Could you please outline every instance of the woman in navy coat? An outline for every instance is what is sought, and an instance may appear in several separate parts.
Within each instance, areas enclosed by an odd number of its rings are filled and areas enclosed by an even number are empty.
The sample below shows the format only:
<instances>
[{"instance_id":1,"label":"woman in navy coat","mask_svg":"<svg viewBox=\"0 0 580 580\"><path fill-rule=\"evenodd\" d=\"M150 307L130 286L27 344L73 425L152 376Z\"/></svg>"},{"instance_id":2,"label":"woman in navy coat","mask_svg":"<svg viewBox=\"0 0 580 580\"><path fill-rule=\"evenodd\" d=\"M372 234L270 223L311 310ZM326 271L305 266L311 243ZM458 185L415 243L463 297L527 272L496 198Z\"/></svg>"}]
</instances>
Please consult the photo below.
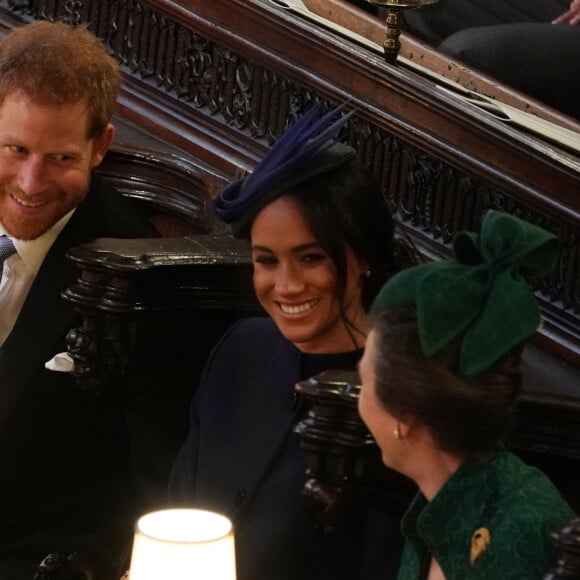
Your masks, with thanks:
<instances>
[{"instance_id":1,"label":"woman in navy coat","mask_svg":"<svg viewBox=\"0 0 580 580\"><path fill-rule=\"evenodd\" d=\"M189 436L175 463L169 492L174 504L220 511L234 519L238 580L387 579L396 577L402 541L397 508L352 502L340 525L332 533L319 529L300 505L299 496L306 479L306 458L292 431L305 412L305 404L294 392L295 383L327 369L356 369L367 332L366 308L393 268L393 223L379 188L356 164L354 149L335 140L346 119L333 111L317 121L317 110L313 108L282 137L250 176L225 188L215 204L219 217L232 225L234 235L251 240L255 292L268 317L244 319L232 327L213 350L191 409Z\"/></svg>"}]
</instances>

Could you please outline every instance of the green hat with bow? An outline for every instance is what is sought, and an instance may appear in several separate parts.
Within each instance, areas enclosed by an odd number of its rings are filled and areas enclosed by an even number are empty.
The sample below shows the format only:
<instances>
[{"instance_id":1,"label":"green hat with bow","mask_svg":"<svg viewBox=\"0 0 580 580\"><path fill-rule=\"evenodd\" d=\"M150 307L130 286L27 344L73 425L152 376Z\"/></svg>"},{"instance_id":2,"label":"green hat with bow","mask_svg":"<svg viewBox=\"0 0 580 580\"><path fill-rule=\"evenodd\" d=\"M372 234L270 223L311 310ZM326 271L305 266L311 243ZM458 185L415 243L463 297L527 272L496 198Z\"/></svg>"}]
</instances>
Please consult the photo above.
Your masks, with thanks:
<instances>
[{"instance_id":1,"label":"green hat with bow","mask_svg":"<svg viewBox=\"0 0 580 580\"><path fill-rule=\"evenodd\" d=\"M484 215L479 233L458 232L453 245L455 259L418 265L398 273L385 284L374 301L372 308L374 312L394 306L415 307L422 354L430 358L457 337L462 336L459 358L459 374L471 378L488 368L512 348L533 334L540 324L541 316L532 289L526 279L529 275L544 276L554 269L558 256L558 238L541 228L505 213L489 209Z\"/></svg>"}]
</instances>

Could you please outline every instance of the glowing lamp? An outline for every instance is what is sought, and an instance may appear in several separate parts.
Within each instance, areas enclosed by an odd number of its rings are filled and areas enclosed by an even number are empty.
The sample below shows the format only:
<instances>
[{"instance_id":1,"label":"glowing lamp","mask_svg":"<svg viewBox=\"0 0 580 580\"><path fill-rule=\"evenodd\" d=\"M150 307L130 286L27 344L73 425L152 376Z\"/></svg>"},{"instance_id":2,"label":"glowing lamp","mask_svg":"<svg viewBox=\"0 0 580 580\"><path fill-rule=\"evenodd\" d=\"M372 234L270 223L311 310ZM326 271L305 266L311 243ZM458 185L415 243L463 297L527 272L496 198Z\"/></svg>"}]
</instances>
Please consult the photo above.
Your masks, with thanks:
<instances>
[{"instance_id":1,"label":"glowing lamp","mask_svg":"<svg viewBox=\"0 0 580 580\"><path fill-rule=\"evenodd\" d=\"M234 539L232 523L226 516L207 511L192 509L171 509L148 513L137 520L128 580L236 580Z\"/></svg>"}]
</instances>

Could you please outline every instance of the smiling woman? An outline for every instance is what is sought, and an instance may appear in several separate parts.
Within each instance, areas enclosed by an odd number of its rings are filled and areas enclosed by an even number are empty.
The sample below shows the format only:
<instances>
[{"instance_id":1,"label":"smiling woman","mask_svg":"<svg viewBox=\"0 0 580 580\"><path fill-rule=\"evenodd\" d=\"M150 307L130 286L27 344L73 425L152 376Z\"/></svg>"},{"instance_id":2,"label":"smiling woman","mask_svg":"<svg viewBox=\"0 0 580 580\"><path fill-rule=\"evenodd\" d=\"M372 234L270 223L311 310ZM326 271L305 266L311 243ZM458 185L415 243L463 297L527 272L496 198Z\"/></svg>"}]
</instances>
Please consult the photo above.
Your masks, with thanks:
<instances>
[{"instance_id":1,"label":"smiling woman","mask_svg":"<svg viewBox=\"0 0 580 580\"><path fill-rule=\"evenodd\" d=\"M329 368L355 370L367 332L367 309L376 291L395 268L393 256L393 224L378 186L356 163L354 150L336 139L348 119L335 110L318 120L319 109L312 109L279 140L250 176L227 187L217 199L216 207L219 217L231 225L235 235L251 240L256 295L269 317L246 319L234 326L214 349L192 406L189 436L175 463L170 493L175 503L223 512L235 521L238 580L356 579L393 578L398 565L401 542L397 513L387 505L353 504L339 526L330 533L316 528L298 502L305 479L306 456L293 437L293 427L306 413L305 402L295 399L294 384Z\"/></svg>"},{"instance_id":2,"label":"smiling woman","mask_svg":"<svg viewBox=\"0 0 580 580\"><path fill-rule=\"evenodd\" d=\"M261 304L274 321L283 335L302 352L321 353L345 352L359 345L364 338L366 330L366 317L361 300L361 281L368 267L364 259L357 257L350 248L346 248L345 253L347 267L344 303L340 304L338 299L336 270L331 259L307 224L300 201L294 196L288 195L275 200L259 212L252 225L251 232L255 292ZM349 333L347 322L354 331Z\"/></svg>"}]
</instances>

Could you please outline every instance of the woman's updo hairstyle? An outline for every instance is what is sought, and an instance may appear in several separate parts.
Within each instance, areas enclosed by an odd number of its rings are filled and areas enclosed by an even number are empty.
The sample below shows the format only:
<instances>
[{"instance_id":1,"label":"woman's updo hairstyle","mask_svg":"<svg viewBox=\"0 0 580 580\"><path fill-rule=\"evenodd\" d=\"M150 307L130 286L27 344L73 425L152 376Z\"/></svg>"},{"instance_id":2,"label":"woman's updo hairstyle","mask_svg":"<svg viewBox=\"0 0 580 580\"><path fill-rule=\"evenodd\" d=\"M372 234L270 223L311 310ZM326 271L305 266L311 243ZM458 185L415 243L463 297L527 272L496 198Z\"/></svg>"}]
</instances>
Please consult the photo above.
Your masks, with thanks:
<instances>
[{"instance_id":1,"label":"woman's updo hairstyle","mask_svg":"<svg viewBox=\"0 0 580 580\"><path fill-rule=\"evenodd\" d=\"M467 455L490 450L508 434L513 423L522 386L521 359L521 346L515 347L484 371L472 378L461 376L458 372L460 340L455 340L430 358L424 357L419 340L416 317L411 309L402 307L385 310L373 315L371 321L376 340L375 381L376 395L389 413L398 418L427 426L441 450Z\"/></svg>"},{"instance_id":2,"label":"woman's updo hairstyle","mask_svg":"<svg viewBox=\"0 0 580 580\"><path fill-rule=\"evenodd\" d=\"M555 268L559 252L558 239L554 234L506 213L490 210L484 214L479 233L461 231L454 240L454 259L426 263L403 270L391 278L380 291L372 306L371 327L376 331L377 341L375 372L377 396L389 413L402 420L418 422L427 426L442 449L470 453L487 450L504 437L512 422L522 383L520 363L522 345L537 329L541 321L540 311L527 277L542 277Z\"/></svg>"},{"instance_id":3,"label":"woman's updo hairstyle","mask_svg":"<svg viewBox=\"0 0 580 580\"><path fill-rule=\"evenodd\" d=\"M339 298L343 297L347 281L346 262L346 248L349 247L360 259L368 264L367 270L361 281L363 308L368 311L375 296L384 283L397 269L393 257L393 245L394 223L381 191L375 180L354 159L325 173L319 174L302 183L289 193L298 200L303 210L303 215L312 232L335 265L337 272Z\"/></svg>"}]
</instances>

